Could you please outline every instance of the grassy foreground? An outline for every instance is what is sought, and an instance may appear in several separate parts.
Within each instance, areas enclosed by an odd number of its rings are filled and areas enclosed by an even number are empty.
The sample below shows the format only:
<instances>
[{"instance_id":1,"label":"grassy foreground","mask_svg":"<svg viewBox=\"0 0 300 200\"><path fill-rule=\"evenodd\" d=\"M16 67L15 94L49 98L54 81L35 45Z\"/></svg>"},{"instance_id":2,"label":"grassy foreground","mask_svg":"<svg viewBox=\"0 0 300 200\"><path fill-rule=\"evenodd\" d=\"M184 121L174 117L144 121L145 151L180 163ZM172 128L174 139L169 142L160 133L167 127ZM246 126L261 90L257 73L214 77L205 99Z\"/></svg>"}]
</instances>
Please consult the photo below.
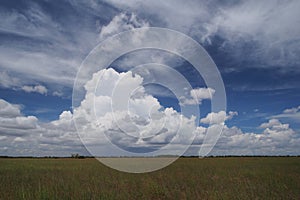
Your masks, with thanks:
<instances>
[{"instance_id":1,"label":"grassy foreground","mask_svg":"<svg viewBox=\"0 0 300 200\"><path fill-rule=\"evenodd\" d=\"M155 172L143 174L131 174L119 172L103 165L94 159L12 159L0 158L0 199L104 199L300 199L300 157L229 157L227 158L207 158L203 159L195 158L181 158L171 165L161 170Z\"/></svg>"}]
</instances>

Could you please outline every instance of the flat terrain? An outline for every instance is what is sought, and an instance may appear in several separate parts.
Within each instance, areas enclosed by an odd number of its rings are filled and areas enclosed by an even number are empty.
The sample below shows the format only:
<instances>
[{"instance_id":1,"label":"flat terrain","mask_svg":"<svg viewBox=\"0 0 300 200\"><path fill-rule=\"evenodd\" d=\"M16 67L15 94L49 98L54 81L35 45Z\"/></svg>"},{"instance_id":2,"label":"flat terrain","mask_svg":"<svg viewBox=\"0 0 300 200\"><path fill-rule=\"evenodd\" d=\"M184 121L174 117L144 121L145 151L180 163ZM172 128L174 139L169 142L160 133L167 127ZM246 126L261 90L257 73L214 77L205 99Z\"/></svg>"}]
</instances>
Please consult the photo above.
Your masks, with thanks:
<instances>
[{"instance_id":1,"label":"flat terrain","mask_svg":"<svg viewBox=\"0 0 300 200\"><path fill-rule=\"evenodd\" d=\"M176 162L165 168L155 172L143 174L132 174L119 172L103 165L94 159L30 159L20 158L16 159L0 158L0 199L26 199L30 200L35 199L300 199L300 157L228 157L226 158L180 158Z\"/></svg>"}]
</instances>

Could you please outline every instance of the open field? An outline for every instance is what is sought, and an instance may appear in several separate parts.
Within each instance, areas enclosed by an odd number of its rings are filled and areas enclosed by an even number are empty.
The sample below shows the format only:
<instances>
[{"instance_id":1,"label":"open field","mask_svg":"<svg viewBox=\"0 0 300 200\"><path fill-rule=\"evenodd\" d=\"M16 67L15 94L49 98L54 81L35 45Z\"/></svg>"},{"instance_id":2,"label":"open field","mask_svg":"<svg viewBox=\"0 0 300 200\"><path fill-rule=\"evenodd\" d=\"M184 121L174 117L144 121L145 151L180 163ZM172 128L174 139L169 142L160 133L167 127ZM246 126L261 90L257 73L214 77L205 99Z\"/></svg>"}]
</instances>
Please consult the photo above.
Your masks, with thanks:
<instances>
[{"instance_id":1,"label":"open field","mask_svg":"<svg viewBox=\"0 0 300 200\"><path fill-rule=\"evenodd\" d=\"M103 165L93 158L85 159L32 159L20 158L16 159L0 158L0 199L96 199L300 199L300 157L228 157L226 158L207 158L203 159L193 158L181 158L171 165L161 170L155 172L143 174L132 174L119 172Z\"/></svg>"}]
</instances>

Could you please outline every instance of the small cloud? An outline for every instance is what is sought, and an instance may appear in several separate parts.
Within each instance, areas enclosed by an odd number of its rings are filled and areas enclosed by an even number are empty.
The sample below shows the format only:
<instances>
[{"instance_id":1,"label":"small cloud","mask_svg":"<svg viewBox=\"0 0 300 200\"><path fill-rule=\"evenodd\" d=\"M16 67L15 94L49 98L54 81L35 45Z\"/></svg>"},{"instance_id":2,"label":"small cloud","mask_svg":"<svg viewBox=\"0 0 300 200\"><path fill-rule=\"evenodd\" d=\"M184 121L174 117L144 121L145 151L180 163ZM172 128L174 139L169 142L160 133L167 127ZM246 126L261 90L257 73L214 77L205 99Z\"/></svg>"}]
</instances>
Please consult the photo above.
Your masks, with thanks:
<instances>
[{"instance_id":1,"label":"small cloud","mask_svg":"<svg viewBox=\"0 0 300 200\"><path fill-rule=\"evenodd\" d=\"M283 119L283 118L291 120L295 122L299 123L300 115L300 106L296 107L290 108L284 110L281 114L274 115L269 118L273 118L278 119Z\"/></svg>"},{"instance_id":2,"label":"small cloud","mask_svg":"<svg viewBox=\"0 0 300 200\"><path fill-rule=\"evenodd\" d=\"M297 113L300 109L300 106L298 106L298 107L286 109L282 112L285 114L293 114Z\"/></svg>"},{"instance_id":3,"label":"small cloud","mask_svg":"<svg viewBox=\"0 0 300 200\"><path fill-rule=\"evenodd\" d=\"M295 131L289 127L289 124L285 124L281 123L278 119L270 119L269 122L264 123L260 125L260 128L264 128L263 134L264 134L268 136L272 136L273 139L278 140L290 140L292 135L294 135Z\"/></svg>"},{"instance_id":4,"label":"small cloud","mask_svg":"<svg viewBox=\"0 0 300 200\"><path fill-rule=\"evenodd\" d=\"M238 112L236 111L229 111L229 115L227 115L226 120L231 120L233 117L238 115Z\"/></svg>"},{"instance_id":5,"label":"small cloud","mask_svg":"<svg viewBox=\"0 0 300 200\"><path fill-rule=\"evenodd\" d=\"M183 97L180 98L180 104L183 105L194 105L201 104L203 99L211 99L215 92L215 90L211 88L195 88L197 89L192 89L190 92L190 97L192 98L187 98L183 96Z\"/></svg>"},{"instance_id":6,"label":"small cloud","mask_svg":"<svg viewBox=\"0 0 300 200\"><path fill-rule=\"evenodd\" d=\"M17 137L12 141L17 142L23 142L27 141L27 140L21 137Z\"/></svg>"},{"instance_id":7,"label":"small cloud","mask_svg":"<svg viewBox=\"0 0 300 200\"><path fill-rule=\"evenodd\" d=\"M55 91L51 94L54 96L61 97L63 96L63 92L59 91Z\"/></svg>"},{"instance_id":8,"label":"small cloud","mask_svg":"<svg viewBox=\"0 0 300 200\"><path fill-rule=\"evenodd\" d=\"M271 119L268 121L269 122L263 123L258 127L263 128L270 128L276 126L281 125L280 121L277 119Z\"/></svg>"},{"instance_id":9,"label":"small cloud","mask_svg":"<svg viewBox=\"0 0 300 200\"><path fill-rule=\"evenodd\" d=\"M238 112L234 111L230 111L227 116L226 111L221 111L217 113L213 112L209 113L206 117L201 119L200 122L204 124L221 124L228 120L232 119L235 115L238 115Z\"/></svg>"},{"instance_id":10,"label":"small cloud","mask_svg":"<svg viewBox=\"0 0 300 200\"><path fill-rule=\"evenodd\" d=\"M21 88L21 89L26 92L29 93L35 92L36 93L45 94L43 95L47 94L48 91L46 87L41 85L31 86L26 86L26 85Z\"/></svg>"}]
</instances>

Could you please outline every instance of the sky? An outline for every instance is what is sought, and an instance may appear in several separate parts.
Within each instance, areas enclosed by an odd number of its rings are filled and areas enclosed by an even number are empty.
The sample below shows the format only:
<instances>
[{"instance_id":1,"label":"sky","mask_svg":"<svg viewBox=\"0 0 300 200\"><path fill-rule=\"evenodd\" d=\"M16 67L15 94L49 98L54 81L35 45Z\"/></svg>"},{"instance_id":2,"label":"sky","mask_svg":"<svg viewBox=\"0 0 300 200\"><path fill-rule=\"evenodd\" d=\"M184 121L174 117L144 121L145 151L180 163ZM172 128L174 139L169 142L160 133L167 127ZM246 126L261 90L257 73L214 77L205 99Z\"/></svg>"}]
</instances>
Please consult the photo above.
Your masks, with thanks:
<instances>
[{"instance_id":1,"label":"sky","mask_svg":"<svg viewBox=\"0 0 300 200\"><path fill-rule=\"evenodd\" d=\"M163 154L198 155L205 151L205 155L300 155L300 17L298 0L286 0L246 1L238 0L220 1L138 0L125 1L107 0L100 1L52 0L3 0L0 4L0 155L19 156L68 156L72 154L108 156L133 155L158 155ZM226 108L212 110L213 101L220 101L221 88L210 87L204 75L199 73L193 64L183 57L166 50L149 48L135 50L120 55L105 68L100 67L102 61L96 47L110 40L110 45L106 46L107 56L133 46L140 41L147 41L150 46L168 44L175 50L194 53L192 44L162 33L158 38L151 40L141 33L128 36L126 45L118 45L118 38L112 39L117 34L127 31L149 30L149 27L161 27L186 36L203 47L215 64L216 68L201 67L210 71L209 78L219 73L226 96ZM91 68L94 62L99 64ZM94 48L94 55L89 57Z\"/></svg>"}]
</instances>

